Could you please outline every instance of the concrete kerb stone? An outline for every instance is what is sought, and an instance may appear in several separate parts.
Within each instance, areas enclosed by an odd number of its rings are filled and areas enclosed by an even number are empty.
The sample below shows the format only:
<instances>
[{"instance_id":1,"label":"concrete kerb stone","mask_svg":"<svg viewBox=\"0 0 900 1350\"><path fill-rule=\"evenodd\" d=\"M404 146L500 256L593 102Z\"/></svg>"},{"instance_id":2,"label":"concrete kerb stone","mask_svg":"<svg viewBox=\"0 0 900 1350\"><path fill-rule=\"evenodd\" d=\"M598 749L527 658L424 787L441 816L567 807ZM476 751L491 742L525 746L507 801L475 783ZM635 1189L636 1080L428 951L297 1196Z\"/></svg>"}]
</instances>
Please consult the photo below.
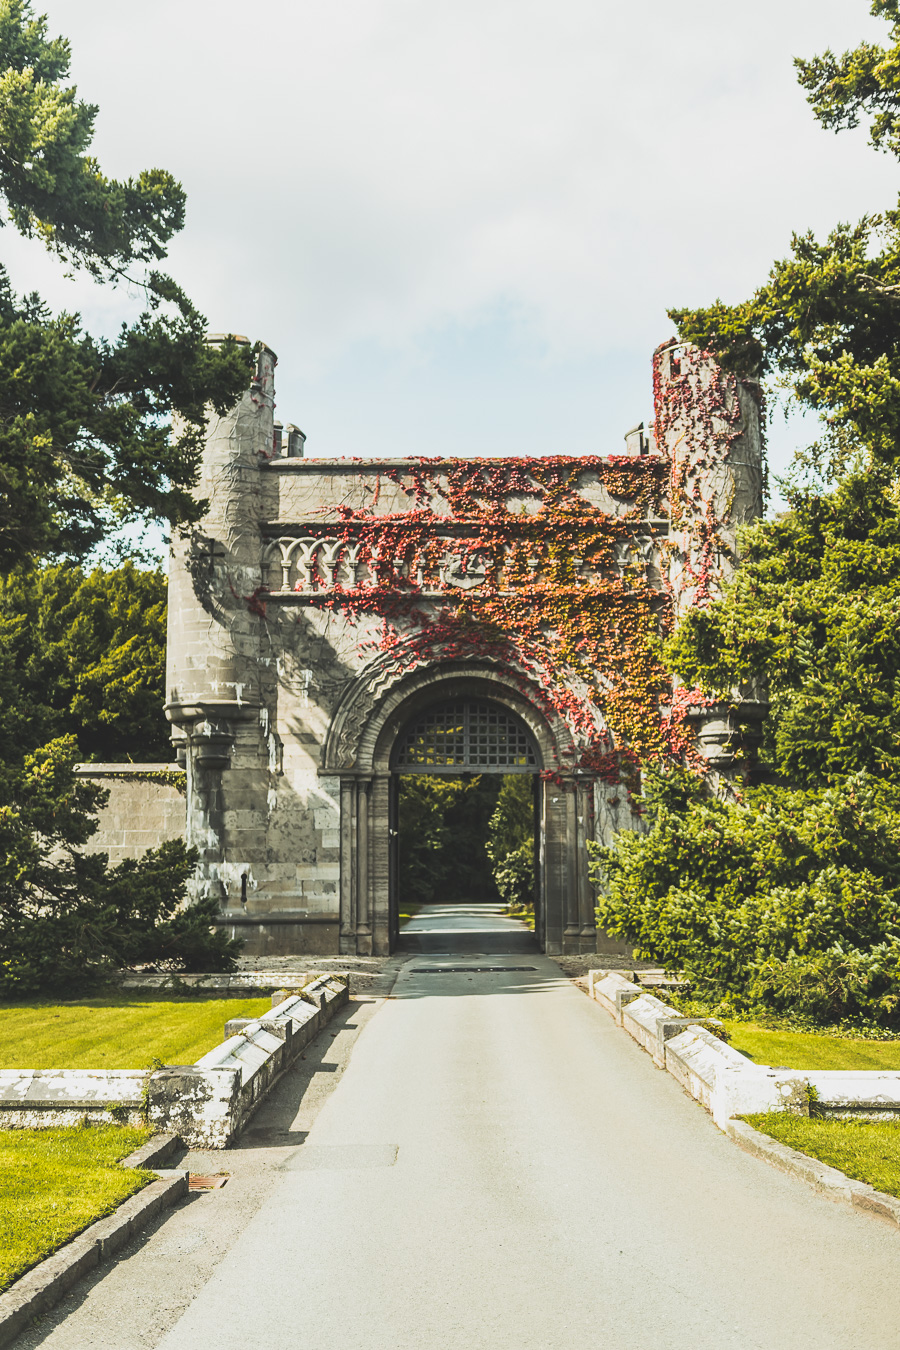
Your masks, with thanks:
<instances>
[{"instance_id":1,"label":"concrete kerb stone","mask_svg":"<svg viewBox=\"0 0 900 1350\"><path fill-rule=\"evenodd\" d=\"M739 1116L774 1111L809 1115L810 1087L816 1088L820 1108L833 1117L897 1119L900 1115L900 1074L862 1071L792 1071L754 1064L707 1029L708 1019L684 1018L617 972L589 971L588 988L591 995L684 1089L707 1109L720 1129L747 1151L806 1181L824 1194L883 1217L900 1227L900 1201L757 1131Z\"/></svg>"},{"instance_id":2,"label":"concrete kerb stone","mask_svg":"<svg viewBox=\"0 0 900 1350\"><path fill-rule=\"evenodd\" d=\"M622 1025L621 1015L624 1004L640 996L642 990L632 982L630 973L600 970L588 971L588 994L603 1006L614 1018L618 1025Z\"/></svg>"},{"instance_id":3,"label":"concrete kerb stone","mask_svg":"<svg viewBox=\"0 0 900 1350\"><path fill-rule=\"evenodd\" d=\"M783 1144L756 1130L745 1121L735 1119L727 1122L725 1133L746 1151L765 1160L780 1170L800 1178L830 1198L848 1203L864 1211L877 1214L900 1227L900 1199L879 1191L867 1184L848 1177L843 1172Z\"/></svg>"},{"instance_id":4,"label":"concrete kerb stone","mask_svg":"<svg viewBox=\"0 0 900 1350\"><path fill-rule=\"evenodd\" d=\"M175 1133L162 1133L155 1135L140 1148L128 1155L119 1162L122 1167L151 1170L156 1170L176 1152L183 1147L183 1140Z\"/></svg>"},{"instance_id":5,"label":"concrete kerb stone","mask_svg":"<svg viewBox=\"0 0 900 1350\"><path fill-rule=\"evenodd\" d=\"M122 1249L138 1231L189 1192L189 1173L185 1170L162 1170L152 1166L152 1160L167 1157L180 1146L181 1140L176 1135L159 1135L124 1160L119 1165L157 1171L158 1179L122 1203L112 1214L97 1221L57 1251L16 1280L12 1287L0 1295L0 1347L7 1346L38 1316L52 1308L84 1274Z\"/></svg>"},{"instance_id":6,"label":"concrete kerb stone","mask_svg":"<svg viewBox=\"0 0 900 1350\"><path fill-rule=\"evenodd\" d=\"M721 1026L721 1022L713 1018L696 1018L676 1016L667 1018L661 1016L657 1021L657 1045L654 1054L654 1061L658 1066L665 1067L666 1041L679 1034L691 1026L701 1026L708 1029L710 1025Z\"/></svg>"}]
</instances>

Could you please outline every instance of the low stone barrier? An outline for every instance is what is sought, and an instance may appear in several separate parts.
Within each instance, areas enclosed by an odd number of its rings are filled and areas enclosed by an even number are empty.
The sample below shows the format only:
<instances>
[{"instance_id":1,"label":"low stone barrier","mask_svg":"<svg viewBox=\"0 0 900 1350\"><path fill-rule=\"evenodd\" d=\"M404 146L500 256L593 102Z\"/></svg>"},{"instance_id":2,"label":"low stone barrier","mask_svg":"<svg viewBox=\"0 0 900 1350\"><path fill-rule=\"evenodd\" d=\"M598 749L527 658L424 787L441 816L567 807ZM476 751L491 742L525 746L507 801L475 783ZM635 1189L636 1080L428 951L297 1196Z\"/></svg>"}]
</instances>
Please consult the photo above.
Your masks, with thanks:
<instances>
[{"instance_id":1,"label":"low stone barrier","mask_svg":"<svg viewBox=\"0 0 900 1350\"><path fill-rule=\"evenodd\" d=\"M0 1070L0 1128L40 1128L76 1124L86 1119L92 1123L150 1123L157 1131L178 1134L190 1148L226 1148L290 1064L349 998L349 977L343 974L318 974L300 992L278 1000L270 1013L259 1019L236 1019L225 1025L226 1040L193 1065L163 1067L152 1071Z\"/></svg>"},{"instance_id":2,"label":"low stone barrier","mask_svg":"<svg viewBox=\"0 0 900 1350\"><path fill-rule=\"evenodd\" d=\"M241 1129L283 1072L349 997L346 978L322 974L299 994L278 1003L269 1016L256 1020L236 1019L226 1024L226 1040L191 1067L161 1069L151 1076L149 1086L148 1119L152 1126L177 1132L193 1147L224 1148Z\"/></svg>"},{"instance_id":3,"label":"low stone barrier","mask_svg":"<svg viewBox=\"0 0 900 1350\"><path fill-rule=\"evenodd\" d=\"M686 1018L619 972L589 971L588 992L653 1058L656 1065L672 1074L684 1089L708 1110L717 1125L725 1131L733 1117L761 1112L787 1110L809 1115L810 1089L815 1089L816 1107L823 1115L850 1118L900 1118L900 1073L873 1071L829 1071L781 1069L753 1063L707 1029L716 1019Z\"/></svg>"},{"instance_id":4,"label":"low stone barrier","mask_svg":"<svg viewBox=\"0 0 900 1350\"><path fill-rule=\"evenodd\" d=\"M146 973L121 971L114 981L120 988L141 991L170 991L175 993L196 992L231 997L248 996L280 990L299 992L319 978L322 972L313 970L305 972L286 972L242 971L230 973L184 973L178 972Z\"/></svg>"},{"instance_id":5,"label":"low stone barrier","mask_svg":"<svg viewBox=\"0 0 900 1350\"><path fill-rule=\"evenodd\" d=\"M142 1121L147 1073L143 1071L61 1070L14 1070L0 1070L0 1129L78 1125L85 1118L93 1123L124 1123L139 1125Z\"/></svg>"}]
</instances>

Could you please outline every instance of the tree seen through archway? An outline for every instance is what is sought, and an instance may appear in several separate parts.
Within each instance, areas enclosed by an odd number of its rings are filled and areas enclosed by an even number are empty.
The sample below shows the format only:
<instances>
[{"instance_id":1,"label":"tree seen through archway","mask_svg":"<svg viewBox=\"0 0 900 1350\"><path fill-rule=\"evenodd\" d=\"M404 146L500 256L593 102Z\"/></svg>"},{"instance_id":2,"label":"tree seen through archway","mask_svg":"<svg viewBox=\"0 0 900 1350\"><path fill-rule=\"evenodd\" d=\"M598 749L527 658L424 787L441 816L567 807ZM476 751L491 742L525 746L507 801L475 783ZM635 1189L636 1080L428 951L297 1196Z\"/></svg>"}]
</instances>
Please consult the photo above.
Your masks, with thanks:
<instances>
[{"instance_id":1,"label":"tree seen through archway","mask_svg":"<svg viewBox=\"0 0 900 1350\"><path fill-rule=\"evenodd\" d=\"M503 902L516 907L534 903L534 835L533 776L529 774L463 774L458 776L415 774L399 776L399 895L401 912L414 904Z\"/></svg>"}]
</instances>

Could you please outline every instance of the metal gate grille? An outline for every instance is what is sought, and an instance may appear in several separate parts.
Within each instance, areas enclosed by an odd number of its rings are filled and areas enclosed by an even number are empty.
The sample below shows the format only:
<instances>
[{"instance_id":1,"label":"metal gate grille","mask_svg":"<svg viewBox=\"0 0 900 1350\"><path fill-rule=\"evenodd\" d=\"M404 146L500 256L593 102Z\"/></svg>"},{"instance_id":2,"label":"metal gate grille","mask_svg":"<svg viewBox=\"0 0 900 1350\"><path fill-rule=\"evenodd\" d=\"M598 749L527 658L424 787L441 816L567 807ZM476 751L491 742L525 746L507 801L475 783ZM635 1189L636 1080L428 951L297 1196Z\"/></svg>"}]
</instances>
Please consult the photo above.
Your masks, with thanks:
<instances>
[{"instance_id":1,"label":"metal gate grille","mask_svg":"<svg viewBox=\"0 0 900 1350\"><path fill-rule=\"evenodd\" d=\"M539 766L532 740L524 724L513 714L494 704L471 700L457 700L439 706L420 716L402 735L394 766L405 772L535 772Z\"/></svg>"}]
</instances>

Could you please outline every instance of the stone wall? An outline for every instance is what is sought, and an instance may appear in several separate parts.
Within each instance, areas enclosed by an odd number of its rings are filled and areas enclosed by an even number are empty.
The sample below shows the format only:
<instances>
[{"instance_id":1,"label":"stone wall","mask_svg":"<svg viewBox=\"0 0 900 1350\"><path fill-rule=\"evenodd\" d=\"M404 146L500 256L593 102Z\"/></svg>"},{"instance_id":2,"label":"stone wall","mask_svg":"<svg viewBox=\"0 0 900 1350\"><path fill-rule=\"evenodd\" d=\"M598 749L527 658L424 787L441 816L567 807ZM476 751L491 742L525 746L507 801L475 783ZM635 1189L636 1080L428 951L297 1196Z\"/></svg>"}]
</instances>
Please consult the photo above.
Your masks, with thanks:
<instances>
[{"instance_id":1,"label":"stone wall","mask_svg":"<svg viewBox=\"0 0 900 1350\"><path fill-rule=\"evenodd\" d=\"M139 858L147 849L157 847L166 840L184 838L186 817L185 775L178 765L148 763L144 764L81 764L76 767L77 775L97 783L110 793L107 804L99 813L99 828L88 844L88 851L108 853L112 866L126 859Z\"/></svg>"}]
</instances>

